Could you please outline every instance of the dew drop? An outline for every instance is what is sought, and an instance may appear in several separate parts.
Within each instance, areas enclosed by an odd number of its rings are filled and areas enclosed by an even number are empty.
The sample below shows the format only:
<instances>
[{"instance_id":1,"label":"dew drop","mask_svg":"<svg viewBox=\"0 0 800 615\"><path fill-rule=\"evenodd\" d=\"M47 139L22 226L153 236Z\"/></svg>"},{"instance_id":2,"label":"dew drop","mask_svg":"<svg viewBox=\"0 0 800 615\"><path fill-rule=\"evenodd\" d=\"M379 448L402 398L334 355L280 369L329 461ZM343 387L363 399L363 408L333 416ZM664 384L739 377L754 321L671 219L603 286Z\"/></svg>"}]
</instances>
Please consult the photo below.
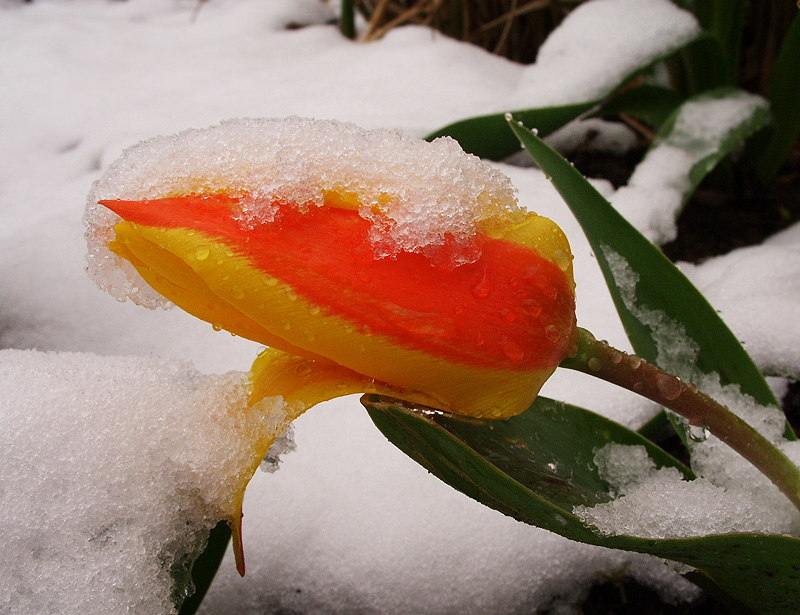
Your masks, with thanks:
<instances>
[{"instance_id":1,"label":"dew drop","mask_svg":"<svg viewBox=\"0 0 800 615\"><path fill-rule=\"evenodd\" d=\"M282 320L281 320L280 324L283 330L290 330L291 328L291 324L288 320L284 319Z\"/></svg>"},{"instance_id":2,"label":"dew drop","mask_svg":"<svg viewBox=\"0 0 800 615\"><path fill-rule=\"evenodd\" d=\"M565 251L560 249L553 252L553 257L556 265L563 271L567 271L572 261L572 256Z\"/></svg>"},{"instance_id":3,"label":"dew drop","mask_svg":"<svg viewBox=\"0 0 800 615\"><path fill-rule=\"evenodd\" d=\"M489 279L488 269L484 267L482 274L481 280L472 288L472 292L473 296L480 299L485 298L490 294L491 290L491 285Z\"/></svg>"},{"instance_id":4,"label":"dew drop","mask_svg":"<svg viewBox=\"0 0 800 615\"><path fill-rule=\"evenodd\" d=\"M628 356L629 367L634 370L637 370L641 365L643 361L641 358L635 355Z\"/></svg>"},{"instance_id":5,"label":"dew drop","mask_svg":"<svg viewBox=\"0 0 800 615\"><path fill-rule=\"evenodd\" d=\"M531 319L536 319L542 313L542 308L538 306L531 306L526 308L526 312Z\"/></svg>"},{"instance_id":6,"label":"dew drop","mask_svg":"<svg viewBox=\"0 0 800 615\"><path fill-rule=\"evenodd\" d=\"M557 326L551 324L546 326L544 332L545 337L550 341L554 342L558 340L560 336L559 330Z\"/></svg>"},{"instance_id":7,"label":"dew drop","mask_svg":"<svg viewBox=\"0 0 800 615\"><path fill-rule=\"evenodd\" d=\"M353 333L355 330L354 326L350 324L348 324L344 326L344 331L349 334Z\"/></svg>"},{"instance_id":8,"label":"dew drop","mask_svg":"<svg viewBox=\"0 0 800 615\"><path fill-rule=\"evenodd\" d=\"M207 259L210 255L210 250L208 246L204 245L200 245L195 248L194 257L197 261L203 261Z\"/></svg>"},{"instance_id":9,"label":"dew drop","mask_svg":"<svg viewBox=\"0 0 800 615\"><path fill-rule=\"evenodd\" d=\"M507 358L513 363L521 363L524 358L524 351L521 346L512 340L504 336L499 343L500 348Z\"/></svg>"},{"instance_id":10,"label":"dew drop","mask_svg":"<svg viewBox=\"0 0 800 615\"><path fill-rule=\"evenodd\" d=\"M318 306L311 306L308 311L310 315L316 315L320 314L321 310L322 309Z\"/></svg>"},{"instance_id":11,"label":"dew drop","mask_svg":"<svg viewBox=\"0 0 800 615\"><path fill-rule=\"evenodd\" d=\"M212 322L212 327L214 331L221 331L222 329L222 328L219 324L213 323Z\"/></svg>"},{"instance_id":12,"label":"dew drop","mask_svg":"<svg viewBox=\"0 0 800 615\"><path fill-rule=\"evenodd\" d=\"M502 320L506 323L509 324L513 323L517 318L516 313L511 309L506 308L500 311Z\"/></svg>"},{"instance_id":13,"label":"dew drop","mask_svg":"<svg viewBox=\"0 0 800 615\"><path fill-rule=\"evenodd\" d=\"M510 112L506 112L504 115L504 117L506 121L510 121L513 120L513 116Z\"/></svg>"},{"instance_id":14,"label":"dew drop","mask_svg":"<svg viewBox=\"0 0 800 615\"><path fill-rule=\"evenodd\" d=\"M707 428L698 426L691 425L687 431L689 437L692 441L697 442L703 442L707 440L710 434L710 432Z\"/></svg>"},{"instance_id":15,"label":"dew drop","mask_svg":"<svg viewBox=\"0 0 800 615\"><path fill-rule=\"evenodd\" d=\"M616 364L620 364L622 361L625 355L623 353L619 352L615 352L611 355L611 359L612 363Z\"/></svg>"},{"instance_id":16,"label":"dew drop","mask_svg":"<svg viewBox=\"0 0 800 615\"><path fill-rule=\"evenodd\" d=\"M663 397L668 400L673 400L678 398L685 389L685 385L678 379L667 374L659 373L656 377L656 384Z\"/></svg>"},{"instance_id":17,"label":"dew drop","mask_svg":"<svg viewBox=\"0 0 800 615\"><path fill-rule=\"evenodd\" d=\"M244 290L237 286L233 286L231 293L234 299L240 300L244 298L245 295Z\"/></svg>"},{"instance_id":18,"label":"dew drop","mask_svg":"<svg viewBox=\"0 0 800 615\"><path fill-rule=\"evenodd\" d=\"M288 287L285 290L285 292L286 296L289 301L296 301L297 299L297 294L292 288Z\"/></svg>"},{"instance_id":19,"label":"dew drop","mask_svg":"<svg viewBox=\"0 0 800 615\"><path fill-rule=\"evenodd\" d=\"M268 277L263 278L263 282L266 286L273 287L277 285L278 283L278 279L270 276L266 276Z\"/></svg>"},{"instance_id":20,"label":"dew drop","mask_svg":"<svg viewBox=\"0 0 800 615\"><path fill-rule=\"evenodd\" d=\"M313 332L309 330L304 330L302 333L303 338L307 341L312 341L316 338L315 337Z\"/></svg>"},{"instance_id":21,"label":"dew drop","mask_svg":"<svg viewBox=\"0 0 800 615\"><path fill-rule=\"evenodd\" d=\"M595 357L593 357L588 360L587 365L590 370L594 372L598 372L602 368L602 364L601 360Z\"/></svg>"},{"instance_id":22,"label":"dew drop","mask_svg":"<svg viewBox=\"0 0 800 615\"><path fill-rule=\"evenodd\" d=\"M302 377L307 377L313 372L310 366L306 364L301 364L296 367L295 370L298 375Z\"/></svg>"}]
</instances>

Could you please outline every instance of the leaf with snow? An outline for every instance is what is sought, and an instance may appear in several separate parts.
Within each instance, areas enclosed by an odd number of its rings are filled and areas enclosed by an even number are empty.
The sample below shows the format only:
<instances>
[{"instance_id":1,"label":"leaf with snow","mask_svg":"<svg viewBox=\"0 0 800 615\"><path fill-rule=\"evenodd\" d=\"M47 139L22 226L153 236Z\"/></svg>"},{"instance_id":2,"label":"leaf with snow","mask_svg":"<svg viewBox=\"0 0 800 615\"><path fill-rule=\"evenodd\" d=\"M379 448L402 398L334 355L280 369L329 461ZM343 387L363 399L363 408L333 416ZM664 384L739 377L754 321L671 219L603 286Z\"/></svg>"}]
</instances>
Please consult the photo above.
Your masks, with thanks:
<instances>
[{"instance_id":1,"label":"leaf with snow","mask_svg":"<svg viewBox=\"0 0 800 615\"><path fill-rule=\"evenodd\" d=\"M525 68L515 93L504 108L519 109L513 114L530 126L535 126L543 137L597 104L632 76L656 62L665 58L693 40L701 33L694 16L667 0L600 0L579 5L550 35L539 50L536 63ZM465 150L485 158L497 160L518 151L518 142L504 130L504 114L500 112L453 122L429 135L429 139L445 135L455 138ZM613 45L608 39L613 36Z\"/></svg>"},{"instance_id":2,"label":"leaf with snow","mask_svg":"<svg viewBox=\"0 0 800 615\"><path fill-rule=\"evenodd\" d=\"M636 168L627 185L619 189L611 198L612 204L629 222L653 242L660 245L674 239L677 232L675 221L683 206L703 179L718 163L746 141L749 137L769 123L769 104L762 98L734 88L722 88L690 98L674 111L664 124L644 159Z\"/></svg>"}]
</instances>

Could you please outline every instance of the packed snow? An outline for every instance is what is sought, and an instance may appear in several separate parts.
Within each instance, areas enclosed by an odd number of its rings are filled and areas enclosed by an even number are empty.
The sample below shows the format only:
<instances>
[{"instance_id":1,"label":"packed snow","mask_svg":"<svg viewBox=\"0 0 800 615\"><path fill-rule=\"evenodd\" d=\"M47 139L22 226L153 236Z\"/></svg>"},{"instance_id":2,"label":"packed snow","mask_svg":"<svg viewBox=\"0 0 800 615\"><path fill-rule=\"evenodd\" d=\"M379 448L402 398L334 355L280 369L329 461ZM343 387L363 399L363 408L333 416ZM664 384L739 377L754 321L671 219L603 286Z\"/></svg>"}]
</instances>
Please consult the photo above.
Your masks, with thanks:
<instances>
[{"instance_id":1,"label":"packed snow","mask_svg":"<svg viewBox=\"0 0 800 615\"><path fill-rule=\"evenodd\" d=\"M86 250L81 219L87 192L125 148L155 136L211 126L231 118L303 116L352 122L364 128L396 130L417 138L462 117L547 103L577 102L601 95L632 69L628 58L657 58L698 32L694 20L667 0L596 0L573 14L528 68L416 27L399 28L370 45L347 41L329 22L337 7L317 0L130 0L126 2L37 0L31 3L0 2L0 80L8 85L0 102L3 163L0 167L0 344L2 356L3 465L0 504L7 520L0 580L0 610L12 613L111 613L130 608L148 615L169 613L170 580L154 562L181 557L226 508L218 459L246 445L234 436L255 418L243 413L242 376L259 350L255 344L221 333L177 310L153 311L117 301L97 289L84 273ZM386 442L353 396L322 405L295 422L296 451L285 456L277 473L257 473L245 497L244 537L249 573L241 580L229 552L200 612L205 613L513 613L556 604L567 614L596 580L624 572L657 589L669 601L691 600L698 592L660 560L572 543L489 510L442 484ZM765 243L686 269L768 374L798 377L796 309L799 235L796 227ZM556 221L568 234L575 257L579 324L618 347L629 348L594 258L578 224L538 170L497 164L516 187L520 204ZM653 404L578 374L559 370L542 393L593 409L636 428L658 410ZM722 469L698 454L710 476L713 490L726 487ZM625 479L628 494L649 477ZM600 181L597 188L613 198L612 186Z\"/></svg>"}]
</instances>

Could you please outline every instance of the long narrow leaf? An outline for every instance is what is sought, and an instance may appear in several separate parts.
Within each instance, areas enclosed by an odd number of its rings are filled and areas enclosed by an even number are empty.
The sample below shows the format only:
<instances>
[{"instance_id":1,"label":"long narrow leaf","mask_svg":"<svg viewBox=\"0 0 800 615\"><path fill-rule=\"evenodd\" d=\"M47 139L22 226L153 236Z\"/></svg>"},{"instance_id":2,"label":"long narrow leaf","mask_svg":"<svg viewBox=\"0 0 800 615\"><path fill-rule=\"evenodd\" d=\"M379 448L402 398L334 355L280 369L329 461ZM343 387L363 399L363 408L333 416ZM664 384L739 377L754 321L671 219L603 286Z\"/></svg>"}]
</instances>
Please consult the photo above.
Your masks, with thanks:
<instances>
[{"instance_id":1,"label":"long narrow leaf","mask_svg":"<svg viewBox=\"0 0 800 615\"><path fill-rule=\"evenodd\" d=\"M457 140L465 151L486 159L499 160L519 150L517 140L506 128L504 114L498 113L464 119L448 125L428 135L425 139L430 140L443 136L449 136ZM542 108L527 109L518 111L514 114L530 125L535 125L543 136L551 133L577 117L594 105L596 101L592 101L576 104Z\"/></svg>"},{"instance_id":2,"label":"long narrow leaf","mask_svg":"<svg viewBox=\"0 0 800 615\"><path fill-rule=\"evenodd\" d=\"M688 337L699 346L696 364L702 372L719 374L723 382L735 383L763 405L779 405L774 395L750 357L707 300L672 263L617 212L577 170L533 133L511 120L509 125L532 158L552 181L578 220L595 252L618 312L634 349L648 361L657 362L660 353L656 336L660 333L641 319L642 311L665 315L668 320L683 326ZM620 287L612 260L614 254L619 255L638 276L635 292L635 305L630 301L632 289Z\"/></svg>"},{"instance_id":3,"label":"long narrow leaf","mask_svg":"<svg viewBox=\"0 0 800 615\"><path fill-rule=\"evenodd\" d=\"M768 185L780 169L800 134L800 97L797 93L800 89L800 11L798 11L782 44L780 53L775 63L767 96L771 104L773 116L773 124L763 137L754 142L748 153L758 176L763 185Z\"/></svg>"},{"instance_id":4,"label":"long narrow leaf","mask_svg":"<svg viewBox=\"0 0 800 615\"><path fill-rule=\"evenodd\" d=\"M627 114L645 122L658 129L684 100L674 89L648 84L624 90L603 103L597 110L592 112L592 117L604 117L612 115ZM537 124L522 120L524 124L537 127Z\"/></svg>"},{"instance_id":5,"label":"long narrow leaf","mask_svg":"<svg viewBox=\"0 0 800 615\"><path fill-rule=\"evenodd\" d=\"M638 436L607 420L580 409L548 400L537 401L526 413L503 421L482 421L442 415L423 415L376 396L367 396L362 400L375 424L393 444L442 480L481 503L522 521L584 543L650 554L687 564L696 569L692 578L703 586L726 594L730 602L744 605L742 612L753 612L762 615L795 615L800 598L800 540L786 536L754 534L726 534L683 538L647 539L624 535L603 534L571 513L573 505L587 499L597 501L612 497L602 489L602 481L587 458L593 454L592 441L634 443ZM662 453L657 463L678 466ZM652 456L653 445L644 444ZM591 426L581 429L584 420Z\"/></svg>"}]
</instances>

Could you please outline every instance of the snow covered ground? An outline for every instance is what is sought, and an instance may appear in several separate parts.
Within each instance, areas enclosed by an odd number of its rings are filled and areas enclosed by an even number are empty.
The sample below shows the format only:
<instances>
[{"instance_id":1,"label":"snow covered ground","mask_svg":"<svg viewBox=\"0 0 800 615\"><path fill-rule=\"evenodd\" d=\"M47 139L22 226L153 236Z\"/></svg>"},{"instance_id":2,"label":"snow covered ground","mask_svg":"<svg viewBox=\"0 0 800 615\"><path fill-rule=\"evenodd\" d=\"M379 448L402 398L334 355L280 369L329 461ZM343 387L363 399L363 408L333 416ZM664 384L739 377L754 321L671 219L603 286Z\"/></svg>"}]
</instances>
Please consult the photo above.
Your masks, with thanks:
<instances>
[{"instance_id":1,"label":"snow covered ground","mask_svg":"<svg viewBox=\"0 0 800 615\"><path fill-rule=\"evenodd\" d=\"M27 4L0 1L0 270L0 348L89 353L56 356L0 350L0 514L7 520L0 566L0 611L12 613L111 613L140 600L131 613L169 613L169 580L157 579L142 553L159 555L157 542L186 520L169 512L186 506L185 484L169 499L170 480L200 481L217 458L191 454L199 445L187 414L204 391L241 385L231 370L247 371L259 348L254 344L219 331L179 311L149 311L102 294L84 274L83 206L92 184L124 148L150 136L210 125L231 117L276 117L294 115L352 121L366 128L393 128L419 137L464 116L597 95L627 69L614 61L663 51L663 45L692 35L694 23L663 0L603 0L640 26L644 15L657 16L659 32L635 29L618 39L627 52L600 56L583 47L570 64L564 39L536 66L525 68L417 27L402 28L367 46L346 40L329 24L336 7L314 0L140 0L40 0ZM229 553L201 611L205 613L519 613L561 598L565 614L593 580L624 571L658 588L667 599L690 599L695 590L658 560L574 544L486 509L437 481L386 442L353 396L324 404L295 422L297 451L286 456L277 474L257 473L244 500L247 577L239 579ZM795 317L800 291L800 229L793 228L758 246L686 268L763 368L774 374L800 377L800 328ZM571 214L539 171L499 164L517 186L521 204L555 220L569 236L575 254L579 324L623 349L628 345L590 250ZM636 428L655 410L651 405L575 374L558 372L543 394L591 408ZM151 535L134 523L133 510L170 526ZM166 500L144 498L153 482ZM600 21L586 27L607 44ZM103 412L120 413L126 420L98 420ZM159 458L153 441L176 450ZM170 463L187 471L168 473Z\"/></svg>"}]
</instances>

